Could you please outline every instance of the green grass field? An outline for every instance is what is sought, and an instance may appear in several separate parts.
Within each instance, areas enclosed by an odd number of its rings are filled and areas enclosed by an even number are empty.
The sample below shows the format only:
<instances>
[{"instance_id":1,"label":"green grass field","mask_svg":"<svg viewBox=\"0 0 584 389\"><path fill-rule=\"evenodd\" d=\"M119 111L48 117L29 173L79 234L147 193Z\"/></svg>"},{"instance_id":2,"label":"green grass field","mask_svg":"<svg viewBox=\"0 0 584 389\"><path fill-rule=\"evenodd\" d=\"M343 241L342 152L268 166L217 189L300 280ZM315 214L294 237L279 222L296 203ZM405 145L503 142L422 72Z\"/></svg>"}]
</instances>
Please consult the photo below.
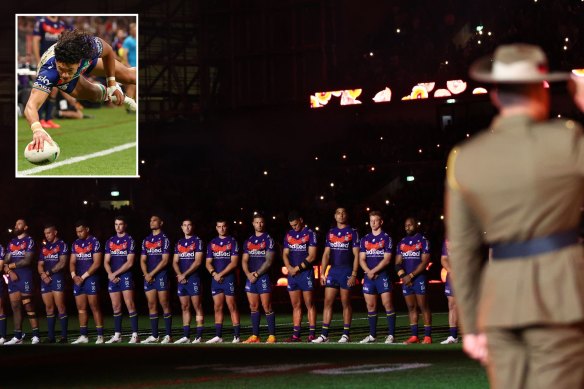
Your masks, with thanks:
<instances>
[{"instance_id":1,"label":"green grass field","mask_svg":"<svg viewBox=\"0 0 584 389\"><path fill-rule=\"evenodd\" d=\"M226 315L223 344L149 345L116 344L112 345L40 345L0 346L0 355L3 370L2 387L73 387L93 388L104 387L127 388L234 388L329 388L381 387L400 388L488 388L485 372L480 365L464 356L460 344L450 345L438 344L448 335L447 313L436 313L433 317L433 345L382 344L386 329L385 319L381 315L378 324L378 343L361 345L357 342L368 334L366 314L356 312L351 329L352 342L348 344L336 343L342 331L340 313L335 312L329 344L296 343L258 344L231 344L232 332L228 314ZM289 336L291 329L291 318L289 314L278 314L277 319L277 336L279 341ZM404 314L398 314L396 336L398 343L409 337L408 319ZM250 335L250 317L246 314L241 316L242 340ZM173 321L173 337L177 339L182 336L180 316L174 316ZM207 315L204 339L214 336L212 315ZM140 320L141 339L149 333L149 323L144 314ZM78 335L77 317L70 317L70 340ZM105 324L106 338L112 335L112 318L108 317ZM124 317L124 335L128 335L128 318ZM262 318L261 336L266 334L265 319ZM307 325L303 322L303 339L307 334ZM92 328L89 340L94 341L95 332ZM25 332L30 327L25 323ZM160 329L164 327L161 318Z\"/></svg>"},{"instance_id":2,"label":"green grass field","mask_svg":"<svg viewBox=\"0 0 584 389\"><path fill-rule=\"evenodd\" d=\"M89 119L66 119L56 120L62 127L58 129L46 129L52 137L59 145L61 150L59 158L55 163L45 166L51 168L38 172L27 171L37 167L25 160L23 153L25 146L32 140L30 128L24 118L18 118L17 168L19 176L137 176L136 151L137 140L136 133L136 114L127 114L124 108L110 108L105 107L98 109L84 109L85 113L94 117ZM123 145L124 149L102 156L92 156L92 154L107 150ZM74 162L60 166L63 161Z\"/></svg>"}]
</instances>

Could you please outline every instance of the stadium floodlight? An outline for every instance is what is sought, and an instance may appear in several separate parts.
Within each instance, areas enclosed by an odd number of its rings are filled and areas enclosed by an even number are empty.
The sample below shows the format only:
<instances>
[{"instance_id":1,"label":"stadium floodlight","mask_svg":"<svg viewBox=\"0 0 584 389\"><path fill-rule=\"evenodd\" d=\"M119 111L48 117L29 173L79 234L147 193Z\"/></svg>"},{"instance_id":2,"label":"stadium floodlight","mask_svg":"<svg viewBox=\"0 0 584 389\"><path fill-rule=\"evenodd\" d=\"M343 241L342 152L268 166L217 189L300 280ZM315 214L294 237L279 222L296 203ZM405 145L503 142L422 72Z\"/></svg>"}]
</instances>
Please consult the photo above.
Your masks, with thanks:
<instances>
[{"instance_id":1,"label":"stadium floodlight","mask_svg":"<svg viewBox=\"0 0 584 389\"><path fill-rule=\"evenodd\" d=\"M411 175L410 175L406 177L406 181L409 182L413 182L415 179L415 177Z\"/></svg>"},{"instance_id":2,"label":"stadium floodlight","mask_svg":"<svg viewBox=\"0 0 584 389\"><path fill-rule=\"evenodd\" d=\"M120 193L120 192L116 190L112 190L110 194L111 194L112 197L119 197Z\"/></svg>"}]
</instances>

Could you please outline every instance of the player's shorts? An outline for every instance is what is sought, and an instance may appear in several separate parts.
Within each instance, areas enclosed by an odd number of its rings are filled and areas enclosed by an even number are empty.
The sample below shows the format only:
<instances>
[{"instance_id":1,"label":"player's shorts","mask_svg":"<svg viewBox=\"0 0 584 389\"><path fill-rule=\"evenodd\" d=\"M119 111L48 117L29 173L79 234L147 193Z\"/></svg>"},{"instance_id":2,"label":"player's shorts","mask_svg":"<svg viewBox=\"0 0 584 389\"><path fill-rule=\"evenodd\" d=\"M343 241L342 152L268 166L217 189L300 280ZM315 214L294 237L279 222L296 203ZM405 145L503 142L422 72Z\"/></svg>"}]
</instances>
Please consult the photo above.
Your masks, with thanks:
<instances>
[{"instance_id":1,"label":"player's shorts","mask_svg":"<svg viewBox=\"0 0 584 389\"><path fill-rule=\"evenodd\" d=\"M211 289L212 293L212 296L223 293L227 296L234 296L235 292L235 274L232 273L225 276L222 283L218 283L213 277L212 282Z\"/></svg>"},{"instance_id":2,"label":"player's shorts","mask_svg":"<svg viewBox=\"0 0 584 389\"><path fill-rule=\"evenodd\" d=\"M452 288L451 282L449 277L447 277L445 284L445 295L448 297L454 297L454 294Z\"/></svg>"},{"instance_id":3,"label":"player's shorts","mask_svg":"<svg viewBox=\"0 0 584 389\"><path fill-rule=\"evenodd\" d=\"M112 282L113 281L108 281L108 293L121 292L127 290L134 290L134 284L133 277L131 272L127 272L118 276L120 280L116 283Z\"/></svg>"},{"instance_id":4,"label":"player's shorts","mask_svg":"<svg viewBox=\"0 0 584 389\"><path fill-rule=\"evenodd\" d=\"M189 276L186 280L187 282L183 284L178 282L177 292L178 296L199 296L201 293L201 289L202 287L200 279L198 276Z\"/></svg>"},{"instance_id":5,"label":"player's shorts","mask_svg":"<svg viewBox=\"0 0 584 389\"><path fill-rule=\"evenodd\" d=\"M93 275L87 278L86 278L84 282L80 285L73 284L73 288L74 296L82 295L83 294L90 295L94 295L98 294L100 289L99 284L99 278L97 275Z\"/></svg>"},{"instance_id":6,"label":"player's shorts","mask_svg":"<svg viewBox=\"0 0 584 389\"><path fill-rule=\"evenodd\" d=\"M414 278L413 283L412 281L412 286L408 286L402 283L402 287L403 295L406 296L414 294L417 295L426 295L426 277L423 273Z\"/></svg>"},{"instance_id":7,"label":"player's shorts","mask_svg":"<svg viewBox=\"0 0 584 389\"><path fill-rule=\"evenodd\" d=\"M347 283L352 273L352 268L346 267L331 267L328 273L326 281L326 287L331 287L337 289L341 288L344 289L350 289Z\"/></svg>"},{"instance_id":8,"label":"player's shorts","mask_svg":"<svg viewBox=\"0 0 584 389\"><path fill-rule=\"evenodd\" d=\"M270 278L268 273L262 275L257 279L255 283L251 283L248 278L245 287L245 291L249 293L260 294L270 293L272 288Z\"/></svg>"},{"instance_id":9,"label":"player's shorts","mask_svg":"<svg viewBox=\"0 0 584 389\"><path fill-rule=\"evenodd\" d=\"M158 272L160 273L156 274L151 283L144 281L144 291L147 292L151 290L164 291L168 291L169 289L169 284L166 272Z\"/></svg>"},{"instance_id":10,"label":"player's shorts","mask_svg":"<svg viewBox=\"0 0 584 389\"><path fill-rule=\"evenodd\" d=\"M41 280L40 285L41 283L41 294L50 293L54 291L59 292L63 292L65 284L63 273L57 273L51 275L51 282L48 284Z\"/></svg>"},{"instance_id":11,"label":"player's shorts","mask_svg":"<svg viewBox=\"0 0 584 389\"><path fill-rule=\"evenodd\" d=\"M19 275L21 277L16 281L9 280L8 285L8 293L11 294L17 292L24 294L32 294L33 289L33 285L32 278L30 277Z\"/></svg>"},{"instance_id":12,"label":"player's shorts","mask_svg":"<svg viewBox=\"0 0 584 389\"><path fill-rule=\"evenodd\" d=\"M69 94L74 90L78 82L79 78L80 77L84 77L90 75L90 74L97 64L98 62L98 58L94 58L91 62L89 66L85 72L78 77L68 82L67 85L66 89L64 89L58 88L61 90Z\"/></svg>"},{"instance_id":13,"label":"player's shorts","mask_svg":"<svg viewBox=\"0 0 584 389\"><path fill-rule=\"evenodd\" d=\"M363 289L363 294L374 294L379 295L388 292L392 292L392 284L389 276L387 272L382 272L372 281L366 274L364 278Z\"/></svg>"},{"instance_id":14,"label":"player's shorts","mask_svg":"<svg viewBox=\"0 0 584 389\"><path fill-rule=\"evenodd\" d=\"M302 272L298 273L294 276L288 276L288 285L287 287L288 291L294 291L298 290L305 291L313 291L314 287L314 274L311 268Z\"/></svg>"}]
</instances>

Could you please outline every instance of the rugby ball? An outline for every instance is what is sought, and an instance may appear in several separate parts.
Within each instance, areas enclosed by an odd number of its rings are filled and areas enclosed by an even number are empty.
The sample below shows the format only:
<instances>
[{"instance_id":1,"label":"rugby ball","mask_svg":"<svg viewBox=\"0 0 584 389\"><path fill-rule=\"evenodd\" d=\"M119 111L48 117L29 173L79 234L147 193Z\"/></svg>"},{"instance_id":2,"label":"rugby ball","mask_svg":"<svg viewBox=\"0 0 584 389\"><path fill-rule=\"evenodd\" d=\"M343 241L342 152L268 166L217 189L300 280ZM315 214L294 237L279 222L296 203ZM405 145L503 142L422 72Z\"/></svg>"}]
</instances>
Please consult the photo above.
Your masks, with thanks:
<instances>
[{"instance_id":1,"label":"rugby ball","mask_svg":"<svg viewBox=\"0 0 584 389\"><path fill-rule=\"evenodd\" d=\"M52 145L46 141L44 143L44 147L43 151L37 150L33 150L33 142L31 141L26 147L24 151L24 156L26 160L33 164L38 165L44 165L49 164L55 161L58 157L60 153L60 149L57 143L53 140Z\"/></svg>"}]
</instances>

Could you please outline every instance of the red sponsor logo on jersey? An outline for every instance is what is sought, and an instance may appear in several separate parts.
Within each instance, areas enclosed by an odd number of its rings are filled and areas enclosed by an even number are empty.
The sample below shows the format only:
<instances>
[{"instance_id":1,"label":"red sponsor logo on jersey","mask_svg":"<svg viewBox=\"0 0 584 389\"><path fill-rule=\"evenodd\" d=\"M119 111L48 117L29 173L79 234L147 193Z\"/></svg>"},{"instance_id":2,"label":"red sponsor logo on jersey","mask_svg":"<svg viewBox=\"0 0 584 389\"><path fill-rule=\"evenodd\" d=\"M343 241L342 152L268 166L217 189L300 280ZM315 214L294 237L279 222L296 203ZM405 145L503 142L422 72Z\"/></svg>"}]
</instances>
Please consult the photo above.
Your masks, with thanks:
<instances>
[{"instance_id":1,"label":"red sponsor logo on jersey","mask_svg":"<svg viewBox=\"0 0 584 389\"><path fill-rule=\"evenodd\" d=\"M65 29L65 27L61 26L60 27L56 27L49 25L45 24L43 27L43 29L45 32L57 35L61 34Z\"/></svg>"},{"instance_id":2,"label":"red sponsor logo on jersey","mask_svg":"<svg viewBox=\"0 0 584 389\"><path fill-rule=\"evenodd\" d=\"M86 254L92 251L93 247L93 244L89 243L86 247L78 246L80 245L75 245L74 249L75 253L80 254Z\"/></svg>"},{"instance_id":3,"label":"red sponsor logo on jersey","mask_svg":"<svg viewBox=\"0 0 584 389\"><path fill-rule=\"evenodd\" d=\"M223 246L214 244L211 245L211 248L214 253L224 253L231 250L231 243L230 243Z\"/></svg>"},{"instance_id":4,"label":"red sponsor logo on jersey","mask_svg":"<svg viewBox=\"0 0 584 389\"><path fill-rule=\"evenodd\" d=\"M44 257L48 257L52 255L58 254L60 252L60 248L61 247L57 246L55 248L49 249L43 246L42 253Z\"/></svg>"},{"instance_id":5,"label":"red sponsor logo on jersey","mask_svg":"<svg viewBox=\"0 0 584 389\"><path fill-rule=\"evenodd\" d=\"M178 249L179 253L186 253L191 252L195 250L195 243L190 244L192 245L186 246L178 245Z\"/></svg>"},{"instance_id":6,"label":"red sponsor logo on jersey","mask_svg":"<svg viewBox=\"0 0 584 389\"><path fill-rule=\"evenodd\" d=\"M309 242L309 236L307 235L304 236L299 239L297 239L293 237L290 235L287 236L287 241L289 245L301 245L305 244Z\"/></svg>"},{"instance_id":7,"label":"red sponsor logo on jersey","mask_svg":"<svg viewBox=\"0 0 584 389\"><path fill-rule=\"evenodd\" d=\"M384 247L385 243L385 241L383 240L378 241L380 242L375 243L367 241L365 241L365 244L364 244L367 251L373 250L377 250Z\"/></svg>"},{"instance_id":8,"label":"red sponsor logo on jersey","mask_svg":"<svg viewBox=\"0 0 584 389\"><path fill-rule=\"evenodd\" d=\"M160 248L162 247L162 241L158 240L160 241L152 242L146 241L145 244L146 249L150 250Z\"/></svg>"},{"instance_id":9,"label":"red sponsor logo on jersey","mask_svg":"<svg viewBox=\"0 0 584 389\"><path fill-rule=\"evenodd\" d=\"M247 248L248 251L263 250L266 248L266 243L264 242L258 243L260 244L256 244L249 242L248 241Z\"/></svg>"},{"instance_id":10,"label":"red sponsor logo on jersey","mask_svg":"<svg viewBox=\"0 0 584 389\"><path fill-rule=\"evenodd\" d=\"M347 234L343 236L336 236L336 235L331 233L330 235L329 233L329 242L332 243L344 243L352 240L352 236L351 234Z\"/></svg>"},{"instance_id":11,"label":"red sponsor logo on jersey","mask_svg":"<svg viewBox=\"0 0 584 389\"><path fill-rule=\"evenodd\" d=\"M22 251L26 250L27 246L27 242L22 242L22 243L18 245L11 243L9 246L9 248L11 252Z\"/></svg>"},{"instance_id":12,"label":"red sponsor logo on jersey","mask_svg":"<svg viewBox=\"0 0 584 389\"><path fill-rule=\"evenodd\" d=\"M418 251L422 250L422 246L421 242L418 242L413 245L410 245L403 243L400 245L400 250L403 252L407 252Z\"/></svg>"},{"instance_id":13,"label":"red sponsor logo on jersey","mask_svg":"<svg viewBox=\"0 0 584 389\"><path fill-rule=\"evenodd\" d=\"M123 242L122 244L116 244L112 242L111 241L109 245L110 251L122 251L127 249L127 242Z\"/></svg>"}]
</instances>

